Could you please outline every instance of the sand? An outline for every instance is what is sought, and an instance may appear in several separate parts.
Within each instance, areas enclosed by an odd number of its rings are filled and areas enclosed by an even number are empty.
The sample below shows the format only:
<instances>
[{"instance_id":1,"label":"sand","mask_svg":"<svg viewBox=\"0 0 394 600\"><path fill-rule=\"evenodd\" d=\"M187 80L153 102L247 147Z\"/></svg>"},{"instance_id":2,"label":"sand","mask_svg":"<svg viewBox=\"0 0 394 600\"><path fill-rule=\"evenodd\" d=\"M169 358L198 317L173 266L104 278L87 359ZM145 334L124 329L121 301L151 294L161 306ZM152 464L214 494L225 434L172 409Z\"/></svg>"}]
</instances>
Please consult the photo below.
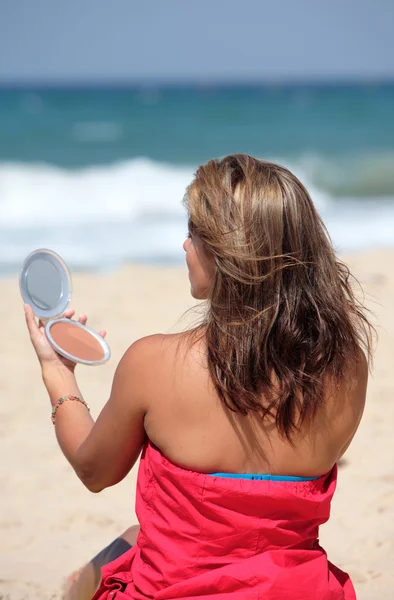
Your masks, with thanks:
<instances>
[{"instance_id":1,"label":"sand","mask_svg":"<svg viewBox=\"0 0 394 600\"><path fill-rule=\"evenodd\" d=\"M50 404L40 377L39 365L28 340L17 282L15 278L0 281L0 295L3 318L0 353L0 470L1 492L0 517L0 600L47 599L61 598L61 587L65 576L81 565L136 520L134 509L137 464L123 482L99 494L92 494L84 488L59 450L50 419ZM340 470L338 486L329 523L322 527L320 540L333 562L350 573L353 578L359 600L392 600L394 596L394 290L394 251L372 251L347 257L349 263L364 286L369 305L375 313L379 332L373 376L370 380L367 405L361 426ZM136 338L153 333L179 330L186 324L176 323L183 312L195 303L190 296L186 271L182 268L159 268L144 266L128 266L113 274L78 274L74 276L74 308L89 315L88 326L109 331L107 337L112 350L112 359L108 364L97 367L79 366L77 380L96 417L108 397L115 368L124 351Z\"/></svg>"}]
</instances>

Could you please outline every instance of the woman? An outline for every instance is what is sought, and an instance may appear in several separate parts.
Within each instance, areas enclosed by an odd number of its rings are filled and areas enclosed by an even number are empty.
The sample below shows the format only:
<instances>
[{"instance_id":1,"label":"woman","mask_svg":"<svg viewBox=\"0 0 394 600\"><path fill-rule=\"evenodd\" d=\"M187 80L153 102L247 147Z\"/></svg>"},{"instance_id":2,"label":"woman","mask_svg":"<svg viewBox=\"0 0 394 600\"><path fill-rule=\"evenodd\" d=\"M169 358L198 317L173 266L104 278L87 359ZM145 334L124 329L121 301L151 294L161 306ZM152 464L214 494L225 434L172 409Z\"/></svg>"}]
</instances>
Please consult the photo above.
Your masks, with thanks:
<instances>
[{"instance_id":1,"label":"woman","mask_svg":"<svg viewBox=\"0 0 394 600\"><path fill-rule=\"evenodd\" d=\"M66 393L82 398L74 376L74 366L55 354L27 308L27 322L52 404L56 406L55 427L60 447L86 487L96 493L123 480L142 452L138 476L136 508L140 528L127 531L81 571L67 592L67 598L123 598L164 600L186 598L327 600L356 598L349 576L330 564L318 542L318 526L327 520L337 475L336 465L356 433L364 408L369 367L363 351L370 357L371 328L351 289L348 270L337 260L324 227L303 184L285 168L244 155L235 155L201 165L185 197L189 218L189 233L184 245L193 298L207 300L207 312L200 326L181 334L148 336L131 345L117 367L109 400L95 423L82 402L55 402Z\"/></svg>"}]
</instances>

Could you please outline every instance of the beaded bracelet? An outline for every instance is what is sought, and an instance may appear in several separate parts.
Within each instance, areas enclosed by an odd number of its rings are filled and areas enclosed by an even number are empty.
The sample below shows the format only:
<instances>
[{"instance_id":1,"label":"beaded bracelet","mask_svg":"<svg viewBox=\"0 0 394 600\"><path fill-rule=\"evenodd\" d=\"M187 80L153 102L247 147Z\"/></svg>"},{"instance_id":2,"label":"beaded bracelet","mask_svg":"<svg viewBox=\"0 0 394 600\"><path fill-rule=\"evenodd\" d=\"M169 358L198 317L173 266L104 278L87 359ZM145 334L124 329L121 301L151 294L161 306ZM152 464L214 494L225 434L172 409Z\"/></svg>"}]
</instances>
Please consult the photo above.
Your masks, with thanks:
<instances>
[{"instance_id":1,"label":"beaded bracelet","mask_svg":"<svg viewBox=\"0 0 394 600\"><path fill-rule=\"evenodd\" d=\"M72 395L68 395L57 400L57 401L54 406L53 404L51 419L54 426L55 424L56 418L56 414L58 409L62 403L68 400L77 401L85 405L90 413L90 409L87 403L82 399L78 397Z\"/></svg>"}]
</instances>

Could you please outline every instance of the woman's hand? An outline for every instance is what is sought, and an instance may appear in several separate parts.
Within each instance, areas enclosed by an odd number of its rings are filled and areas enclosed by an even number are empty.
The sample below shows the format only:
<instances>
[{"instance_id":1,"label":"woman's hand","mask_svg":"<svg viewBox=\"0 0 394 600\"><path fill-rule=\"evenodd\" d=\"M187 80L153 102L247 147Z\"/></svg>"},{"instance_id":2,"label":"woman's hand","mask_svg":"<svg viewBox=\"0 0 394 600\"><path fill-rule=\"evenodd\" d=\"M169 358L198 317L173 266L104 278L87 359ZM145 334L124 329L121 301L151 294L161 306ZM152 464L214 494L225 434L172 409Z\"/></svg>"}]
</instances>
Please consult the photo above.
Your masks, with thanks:
<instances>
[{"instance_id":1,"label":"woman's hand","mask_svg":"<svg viewBox=\"0 0 394 600\"><path fill-rule=\"evenodd\" d=\"M37 324L32 307L26 303L25 310L26 322L32 344L42 368L47 365L65 367L72 372L74 371L76 364L68 359L61 356L53 349L48 340L45 333L45 326L40 320ZM63 317L72 319L76 311L69 309L64 313ZM81 324L86 325L87 320L87 316L83 314L77 319ZM104 338L106 333L103 329L98 333Z\"/></svg>"}]
</instances>

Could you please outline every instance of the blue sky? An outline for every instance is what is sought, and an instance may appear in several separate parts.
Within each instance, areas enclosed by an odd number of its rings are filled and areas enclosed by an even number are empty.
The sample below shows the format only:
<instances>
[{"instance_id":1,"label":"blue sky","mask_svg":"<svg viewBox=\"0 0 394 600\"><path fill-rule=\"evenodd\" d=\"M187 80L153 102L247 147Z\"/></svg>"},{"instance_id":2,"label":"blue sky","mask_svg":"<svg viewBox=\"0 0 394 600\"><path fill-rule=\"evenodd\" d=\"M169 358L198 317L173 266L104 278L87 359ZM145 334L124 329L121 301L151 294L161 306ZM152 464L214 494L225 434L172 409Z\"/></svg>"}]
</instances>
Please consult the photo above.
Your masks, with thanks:
<instances>
[{"instance_id":1,"label":"blue sky","mask_svg":"<svg viewBox=\"0 0 394 600\"><path fill-rule=\"evenodd\" d=\"M0 82L65 82L208 81L315 79L369 79L394 78L394 0L102 0L0 0Z\"/></svg>"}]
</instances>

